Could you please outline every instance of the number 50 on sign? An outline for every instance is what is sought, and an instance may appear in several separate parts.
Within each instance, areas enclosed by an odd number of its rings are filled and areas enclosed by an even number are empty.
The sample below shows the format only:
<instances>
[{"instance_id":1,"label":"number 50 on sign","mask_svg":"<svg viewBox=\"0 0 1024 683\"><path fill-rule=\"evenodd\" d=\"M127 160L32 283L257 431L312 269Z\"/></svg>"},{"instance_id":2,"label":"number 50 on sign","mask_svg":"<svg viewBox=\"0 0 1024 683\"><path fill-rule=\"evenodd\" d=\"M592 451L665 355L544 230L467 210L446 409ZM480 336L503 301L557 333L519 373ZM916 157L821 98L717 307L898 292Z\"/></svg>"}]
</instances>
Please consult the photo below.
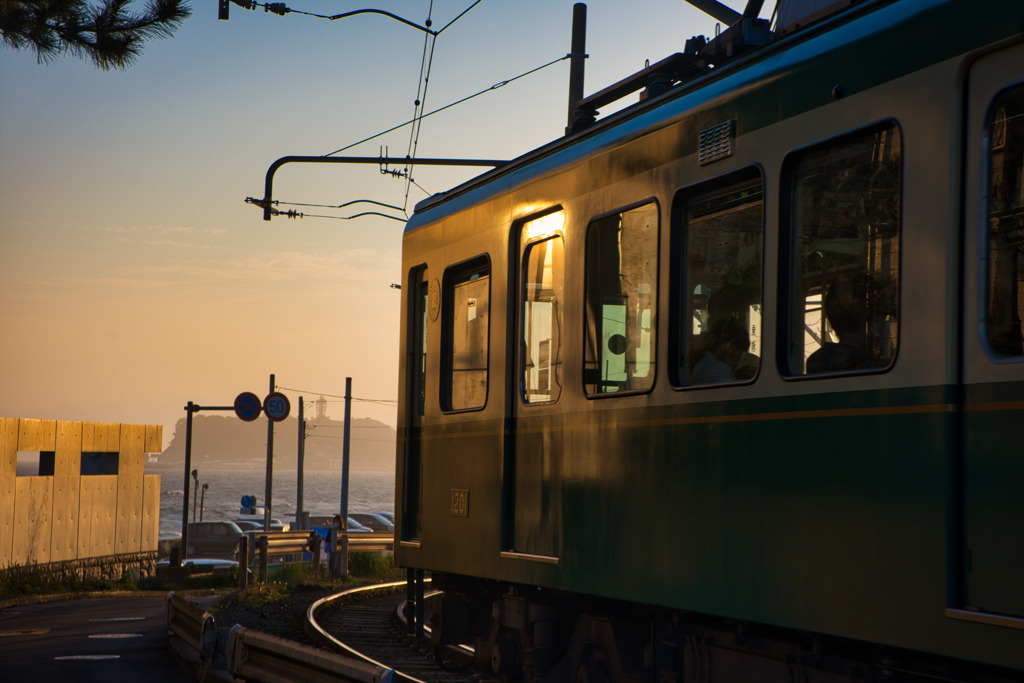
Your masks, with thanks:
<instances>
[{"instance_id":1,"label":"number 50 on sign","mask_svg":"<svg viewBox=\"0 0 1024 683\"><path fill-rule=\"evenodd\" d=\"M290 403L288 398L283 394L279 392L272 392L266 396L263 403L264 411L268 418L274 421L279 421L283 420L289 415L290 409Z\"/></svg>"}]
</instances>

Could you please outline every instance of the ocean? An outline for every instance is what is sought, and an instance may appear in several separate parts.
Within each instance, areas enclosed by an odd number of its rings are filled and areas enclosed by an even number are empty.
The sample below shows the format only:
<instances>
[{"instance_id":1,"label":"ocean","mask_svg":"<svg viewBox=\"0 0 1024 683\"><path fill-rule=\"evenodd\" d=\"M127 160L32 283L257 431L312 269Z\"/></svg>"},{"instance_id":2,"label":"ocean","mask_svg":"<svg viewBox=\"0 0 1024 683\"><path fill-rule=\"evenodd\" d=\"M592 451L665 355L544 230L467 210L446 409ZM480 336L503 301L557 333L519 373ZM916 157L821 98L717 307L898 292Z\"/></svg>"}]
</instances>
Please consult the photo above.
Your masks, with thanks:
<instances>
[{"instance_id":1,"label":"ocean","mask_svg":"<svg viewBox=\"0 0 1024 683\"><path fill-rule=\"evenodd\" d=\"M258 506L265 503L265 472L258 470L198 470L198 496L194 505L195 520L200 521L200 503L203 503L202 517L203 521L225 521L248 515L240 515L241 498L246 495L255 496ZM351 471L349 477L349 512L394 511L395 472L375 472ZM340 511L341 489L341 471L307 471L304 475L303 507L312 515L333 515ZM147 470L147 474L161 474L161 493L159 539L175 539L180 537L182 524L183 489L183 470ZM294 524L297 496L297 471L281 471L274 467L271 516L287 524ZM194 482L190 476L188 522L193 520ZM209 486L203 494L203 484Z\"/></svg>"}]
</instances>

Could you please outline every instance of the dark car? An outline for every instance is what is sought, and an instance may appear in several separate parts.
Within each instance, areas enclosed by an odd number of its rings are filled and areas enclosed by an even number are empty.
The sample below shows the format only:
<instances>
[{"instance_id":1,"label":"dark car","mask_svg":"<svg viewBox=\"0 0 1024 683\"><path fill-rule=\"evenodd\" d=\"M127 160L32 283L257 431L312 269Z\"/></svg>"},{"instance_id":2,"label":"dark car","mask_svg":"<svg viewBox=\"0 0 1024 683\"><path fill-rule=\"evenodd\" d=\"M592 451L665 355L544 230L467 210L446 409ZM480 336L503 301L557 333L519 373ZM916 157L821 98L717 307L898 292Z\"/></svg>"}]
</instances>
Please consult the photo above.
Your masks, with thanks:
<instances>
[{"instance_id":1,"label":"dark car","mask_svg":"<svg viewBox=\"0 0 1024 683\"><path fill-rule=\"evenodd\" d=\"M394 532L393 521L378 513L369 513L356 512L350 513L349 517L360 525L369 528L372 532L390 533Z\"/></svg>"},{"instance_id":2,"label":"dark car","mask_svg":"<svg viewBox=\"0 0 1024 683\"><path fill-rule=\"evenodd\" d=\"M235 560L238 546L239 539L244 533L235 523L226 521L216 522L196 522L188 524L188 546L186 554L186 558L217 558Z\"/></svg>"}]
</instances>

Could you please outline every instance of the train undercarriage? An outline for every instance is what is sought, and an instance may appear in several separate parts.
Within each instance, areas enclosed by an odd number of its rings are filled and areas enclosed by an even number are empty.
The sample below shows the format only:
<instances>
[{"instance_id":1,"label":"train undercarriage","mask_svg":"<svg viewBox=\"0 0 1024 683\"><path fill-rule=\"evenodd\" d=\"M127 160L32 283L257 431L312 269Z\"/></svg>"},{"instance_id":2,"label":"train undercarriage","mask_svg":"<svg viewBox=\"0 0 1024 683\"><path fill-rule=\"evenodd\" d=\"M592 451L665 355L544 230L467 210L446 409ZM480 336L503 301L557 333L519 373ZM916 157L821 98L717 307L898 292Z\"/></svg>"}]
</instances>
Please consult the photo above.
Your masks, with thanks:
<instances>
[{"instance_id":1,"label":"train undercarriage","mask_svg":"<svg viewBox=\"0 0 1024 683\"><path fill-rule=\"evenodd\" d=\"M472 647L473 657L461 664L478 669L483 677L511 682L573 683L748 683L752 681L796 683L867 683L891 681L1007 683L1024 680L1013 672L861 642L728 619L532 587L446 574L433 574L433 587L439 591L428 599L432 640L443 666L449 666L458 658L444 655L460 644Z\"/></svg>"}]
</instances>

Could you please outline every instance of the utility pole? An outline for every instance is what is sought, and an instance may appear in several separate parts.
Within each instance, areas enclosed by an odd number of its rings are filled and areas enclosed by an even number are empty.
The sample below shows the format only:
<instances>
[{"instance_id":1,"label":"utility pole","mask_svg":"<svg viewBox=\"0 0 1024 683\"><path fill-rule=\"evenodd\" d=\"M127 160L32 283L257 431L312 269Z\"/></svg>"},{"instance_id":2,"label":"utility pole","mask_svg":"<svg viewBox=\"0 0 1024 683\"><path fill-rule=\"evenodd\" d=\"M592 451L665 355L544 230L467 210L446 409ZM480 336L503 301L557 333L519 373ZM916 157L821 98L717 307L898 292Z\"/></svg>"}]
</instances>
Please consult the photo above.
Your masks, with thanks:
<instances>
[{"instance_id":1,"label":"utility pole","mask_svg":"<svg viewBox=\"0 0 1024 683\"><path fill-rule=\"evenodd\" d=\"M267 423L268 427L265 490L265 508L264 531L269 533L271 526L272 492L273 456L273 440L274 420L267 414ZM269 393L275 393L275 375L270 373L269 386Z\"/></svg>"},{"instance_id":2,"label":"utility pole","mask_svg":"<svg viewBox=\"0 0 1024 683\"><path fill-rule=\"evenodd\" d=\"M352 379L346 378L343 439L342 478L341 501L340 512L345 525L347 529L349 479L350 443L351 389Z\"/></svg>"},{"instance_id":3,"label":"utility pole","mask_svg":"<svg viewBox=\"0 0 1024 683\"><path fill-rule=\"evenodd\" d=\"M304 454L305 432L305 425L303 405L303 397L299 396L298 417L297 472L296 523L298 529L304 530L308 527L305 523L303 494L304 484Z\"/></svg>"},{"instance_id":4,"label":"utility pole","mask_svg":"<svg viewBox=\"0 0 1024 683\"><path fill-rule=\"evenodd\" d=\"M351 394L351 377L346 379L343 440L342 477L340 509L341 528L331 531L341 536L341 551L337 553L332 553L331 575L336 578L343 578L347 576L348 560L348 545L347 526L348 504L349 474L350 440Z\"/></svg>"}]
</instances>

